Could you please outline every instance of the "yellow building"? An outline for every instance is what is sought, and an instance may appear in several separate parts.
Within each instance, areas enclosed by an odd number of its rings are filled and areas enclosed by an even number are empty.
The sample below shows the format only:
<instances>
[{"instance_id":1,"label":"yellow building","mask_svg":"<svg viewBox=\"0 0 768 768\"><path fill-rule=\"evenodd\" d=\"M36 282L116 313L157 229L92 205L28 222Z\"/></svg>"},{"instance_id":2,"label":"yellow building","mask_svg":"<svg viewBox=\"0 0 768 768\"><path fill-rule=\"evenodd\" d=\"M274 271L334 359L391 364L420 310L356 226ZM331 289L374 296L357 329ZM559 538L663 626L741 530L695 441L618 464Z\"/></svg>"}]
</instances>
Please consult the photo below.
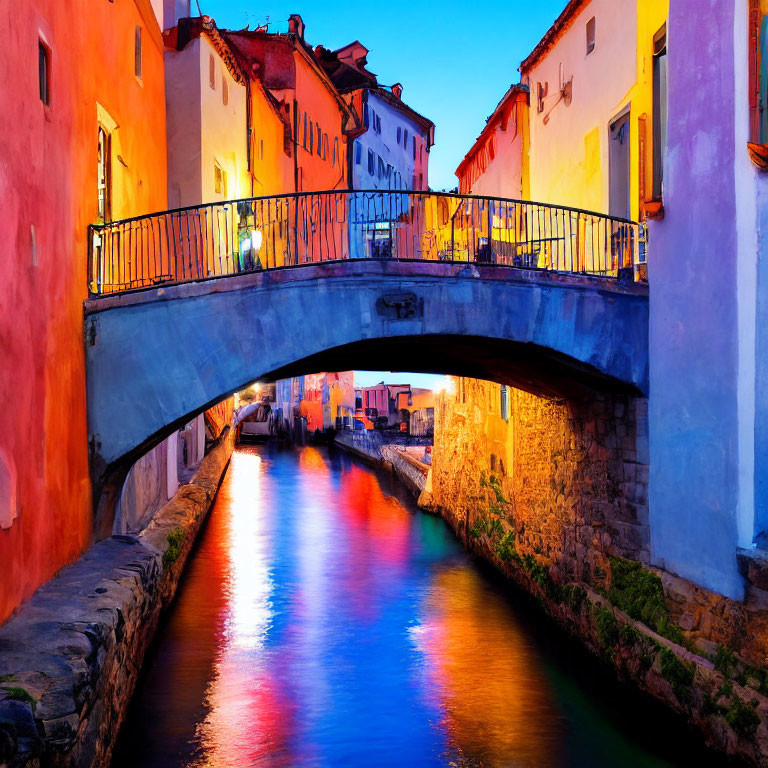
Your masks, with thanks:
<instances>
[{"instance_id":1,"label":"yellow building","mask_svg":"<svg viewBox=\"0 0 768 768\"><path fill-rule=\"evenodd\" d=\"M669 0L572 0L520 67L522 81L530 88L530 148L529 157L530 191L533 200L585 209L634 220L661 214L661 148L665 136L666 70L666 22Z\"/></svg>"}]
</instances>

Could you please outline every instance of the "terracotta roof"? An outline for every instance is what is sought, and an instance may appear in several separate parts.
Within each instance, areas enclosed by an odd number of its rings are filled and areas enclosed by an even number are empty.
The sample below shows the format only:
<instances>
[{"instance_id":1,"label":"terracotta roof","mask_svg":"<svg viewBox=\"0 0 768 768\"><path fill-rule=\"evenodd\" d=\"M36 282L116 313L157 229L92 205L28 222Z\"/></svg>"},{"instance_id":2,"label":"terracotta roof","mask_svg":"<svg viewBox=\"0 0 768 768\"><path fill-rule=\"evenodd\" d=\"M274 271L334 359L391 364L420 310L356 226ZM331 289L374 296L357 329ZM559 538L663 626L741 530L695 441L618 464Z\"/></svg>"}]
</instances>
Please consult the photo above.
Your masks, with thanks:
<instances>
[{"instance_id":1,"label":"terracotta roof","mask_svg":"<svg viewBox=\"0 0 768 768\"><path fill-rule=\"evenodd\" d=\"M520 65L519 70L523 75L529 70L551 49L564 33L571 26L579 12L588 4L591 0L570 0L564 9L546 33L526 59Z\"/></svg>"},{"instance_id":2,"label":"terracotta roof","mask_svg":"<svg viewBox=\"0 0 768 768\"><path fill-rule=\"evenodd\" d=\"M179 51L183 50L192 40L204 35L208 38L219 56L222 60L235 81L242 85L246 83L246 76L239 64L235 54L219 31L213 19L208 16L178 19L177 26L164 32L165 46Z\"/></svg>"}]
</instances>

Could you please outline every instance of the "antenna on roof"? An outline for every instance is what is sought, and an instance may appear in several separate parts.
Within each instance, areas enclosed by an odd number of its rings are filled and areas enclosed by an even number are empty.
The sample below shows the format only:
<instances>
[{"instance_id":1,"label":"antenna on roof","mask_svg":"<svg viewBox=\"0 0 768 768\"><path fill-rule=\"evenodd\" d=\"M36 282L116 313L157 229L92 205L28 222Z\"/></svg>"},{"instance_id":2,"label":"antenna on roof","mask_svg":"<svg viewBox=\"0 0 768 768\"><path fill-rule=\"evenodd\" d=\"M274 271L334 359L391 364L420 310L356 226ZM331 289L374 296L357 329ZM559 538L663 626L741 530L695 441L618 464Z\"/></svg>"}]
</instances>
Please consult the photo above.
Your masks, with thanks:
<instances>
[{"instance_id":1,"label":"antenna on roof","mask_svg":"<svg viewBox=\"0 0 768 768\"><path fill-rule=\"evenodd\" d=\"M203 14L202 13L199 0L195 0L199 16L202 17Z\"/></svg>"}]
</instances>

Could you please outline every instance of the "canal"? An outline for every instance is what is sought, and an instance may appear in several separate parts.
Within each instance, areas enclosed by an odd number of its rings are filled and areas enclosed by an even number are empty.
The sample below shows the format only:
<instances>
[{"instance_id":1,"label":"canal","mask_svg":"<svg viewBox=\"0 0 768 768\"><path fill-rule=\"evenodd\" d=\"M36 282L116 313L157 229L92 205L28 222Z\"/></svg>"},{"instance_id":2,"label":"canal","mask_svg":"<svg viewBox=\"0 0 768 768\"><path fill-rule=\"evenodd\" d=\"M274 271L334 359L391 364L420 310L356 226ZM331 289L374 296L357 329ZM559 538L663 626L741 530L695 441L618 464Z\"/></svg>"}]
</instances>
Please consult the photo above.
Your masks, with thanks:
<instances>
[{"instance_id":1,"label":"canal","mask_svg":"<svg viewBox=\"0 0 768 768\"><path fill-rule=\"evenodd\" d=\"M420 512L394 479L327 449L280 450L270 447L238 448L171 610L152 649L116 749L113 768L143 766L396 767L462 766L554 768L577 766L671 766L715 764L682 727L643 698L618 685L527 602L466 554L443 521Z\"/></svg>"}]
</instances>

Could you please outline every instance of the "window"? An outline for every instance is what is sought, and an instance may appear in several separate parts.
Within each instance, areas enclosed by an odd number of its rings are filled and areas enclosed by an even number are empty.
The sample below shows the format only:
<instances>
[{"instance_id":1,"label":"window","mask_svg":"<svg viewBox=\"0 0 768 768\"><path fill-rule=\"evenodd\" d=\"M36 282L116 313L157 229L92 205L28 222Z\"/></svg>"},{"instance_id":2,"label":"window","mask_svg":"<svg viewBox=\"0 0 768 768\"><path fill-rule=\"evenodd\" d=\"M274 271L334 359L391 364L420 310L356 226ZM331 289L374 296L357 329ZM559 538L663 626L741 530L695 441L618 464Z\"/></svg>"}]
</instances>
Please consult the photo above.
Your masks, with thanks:
<instances>
[{"instance_id":1,"label":"window","mask_svg":"<svg viewBox=\"0 0 768 768\"><path fill-rule=\"evenodd\" d=\"M362 155L362 147L358 142L355 146L355 164L360 166Z\"/></svg>"},{"instance_id":2,"label":"window","mask_svg":"<svg viewBox=\"0 0 768 768\"><path fill-rule=\"evenodd\" d=\"M416 161L417 157L417 143L415 135L413 138L412 147L413 158L414 162Z\"/></svg>"},{"instance_id":3,"label":"window","mask_svg":"<svg viewBox=\"0 0 768 768\"><path fill-rule=\"evenodd\" d=\"M653 110L652 120L653 130L652 148L653 154L653 167L652 194L655 201L662 198L663 178L663 155L667 134L667 59L666 24L655 34L653 42Z\"/></svg>"},{"instance_id":4,"label":"window","mask_svg":"<svg viewBox=\"0 0 768 768\"><path fill-rule=\"evenodd\" d=\"M402 131L401 127L398 127L397 130L397 137L396 139L398 146L401 142L401 135Z\"/></svg>"},{"instance_id":5,"label":"window","mask_svg":"<svg viewBox=\"0 0 768 768\"><path fill-rule=\"evenodd\" d=\"M303 140L302 144L305 149L307 149L308 143L308 133L307 135L308 127L308 116L306 112L304 112L303 119Z\"/></svg>"},{"instance_id":6,"label":"window","mask_svg":"<svg viewBox=\"0 0 768 768\"><path fill-rule=\"evenodd\" d=\"M403 146L407 151L409 135L407 130L403 129Z\"/></svg>"},{"instance_id":7,"label":"window","mask_svg":"<svg viewBox=\"0 0 768 768\"><path fill-rule=\"evenodd\" d=\"M500 414L505 421L509 421L510 417L510 402L509 391L507 386L502 385L500 389Z\"/></svg>"},{"instance_id":8,"label":"window","mask_svg":"<svg viewBox=\"0 0 768 768\"><path fill-rule=\"evenodd\" d=\"M366 128L369 126L369 108L367 104L366 104L364 108L364 119L363 121Z\"/></svg>"},{"instance_id":9,"label":"window","mask_svg":"<svg viewBox=\"0 0 768 768\"><path fill-rule=\"evenodd\" d=\"M228 105L228 84L226 80L226 76L222 73L222 101L224 106Z\"/></svg>"},{"instance_id":10,"label":"window","mask_svg":"<svg viewBox=\"0 0 768 768\"><path fill-rule=\"evenodd\" d=\"M259 153L259 158L260 160L264 160L264 140L260 138Z\"/></svg>"},{"instance_id":11,"label":"window","mask_svg":"<svg viewBox=\"0 0 768 768\"><path fill-rule=\"evenodd\" d=\"M328 156L329 144L329 138L326 133L323 137L323 141L322 145L323 151L323 160L327 160ZM335 166L335 154L336 148L334 145L334 152L333 163Z\"/></svg>"},{"instance_id":12,"label":"window","mask_svg":"<svg viewBox=\"0 0 768 768\"><path fill-rule=\"evenodd\" d=\"M374 152L369 149L368 152L368 173L373 176L376 170L375 161L376 157Z\"/></svg>"},{"instance_id":13,"label":"window","mask_svg":"<svg viewBox=\"0 0 768 768\"><path fill-rule=\"evenodd\" d=\"M216 86L216 69L215 60L213 54L209 54L209 84L211 88L215 90Z\"/></svg>"},{"instance_id":14,"label":"window","mask_svg":"<svg viewBox=\"0 0 768 768\"><path fill-rule=\"evenodd\" d=\"M226 199L227 193L227 174L219 164L215 162L214 167L214 189L215 193L224 196Z\"/></svg>"},{"instance_id":15,"label":"window","mask_svg":"<svg viewBox=\"0 0 768 768\"><path fill-rule=\"evenodd\" d=\"M311 120L310 120L308 125L309 137L309 145L308 150L311 155L314 151L314 132Z\"/></svg>"},{"instance_id":16,"label":"window","mask_svg":"<svg viewBox=\"0 0 768 768\"><path fill-rule=\"evenodd\" d=\"M98 157L97 180L98 210L98 216L101 221L108 221L110 217L111 197L111 137L104 127L99 126L98 131Z\"/></svg>"},{"instance_id":17,"label":"window","mask_svg":"<svg viewBox=\"0 0 768 768\"><path fill-rule=\"evenodd\" d=\"M318 122L315 125L316 139L317 155L322 158L322 132Z\"/></svg>"},{"instance_id":18,"label":"window","mask_svg":"<svg viewBox=\"0 0 768 768\"><path fill-rule=\"evenodd\" d=\"M378 156L378 161L377 174L378 178L385 178L387 174L386 171L386 167L382 158Z\"/></svg>"},{"instance_id":19,"label":"window","mask_svg":"<svg viewBox=\"0 0 768 768\"><path fill-rule=\"evenodd\" d=\"M589 19L586 25L586 55L592 53L595 48L595 39L596 23L595 16Z\"/></svg>"},{"instance_id":20,"label":"window","mask_svg":"<svg viewBox=\"0 0 768 768\"><path fill-rule=\"evenodd\" d=\"M134 53L135 76L140 79L142 78L142 30L140 26L135 26Z\"/></svg>"},{"instance_id":21,"label":"window","mask_svg":"<svg viewBox=\"0 0 768 768\"><path fill-rule=\"evenodd\" d=\"M42 41L39 41L38 48L39 80L39 93L41 101L47 106L50 106L51 100L51 83L50 50Z\"/></svg>"},{"instance_id":22,"label":"window","mask_svg":"<svg viewBox=\"0 0 768 768\"><path fill-rule=\"evenodd\" d=\"M380 116L376 115L376 127L375 129L377 133L381 134L381 121Z\"/></svg>"},{"instance_id":23,"label":"window","mask_svg":"<svg viewBox=\"0 0 768 768\"><path fill-rule=\"evenodd\" d=\"M338 160L340 163L339 150L339 141L337 136L334 140L333 150L333 154L332 161L334 167Z\"/></svg>"}]
</instances>

